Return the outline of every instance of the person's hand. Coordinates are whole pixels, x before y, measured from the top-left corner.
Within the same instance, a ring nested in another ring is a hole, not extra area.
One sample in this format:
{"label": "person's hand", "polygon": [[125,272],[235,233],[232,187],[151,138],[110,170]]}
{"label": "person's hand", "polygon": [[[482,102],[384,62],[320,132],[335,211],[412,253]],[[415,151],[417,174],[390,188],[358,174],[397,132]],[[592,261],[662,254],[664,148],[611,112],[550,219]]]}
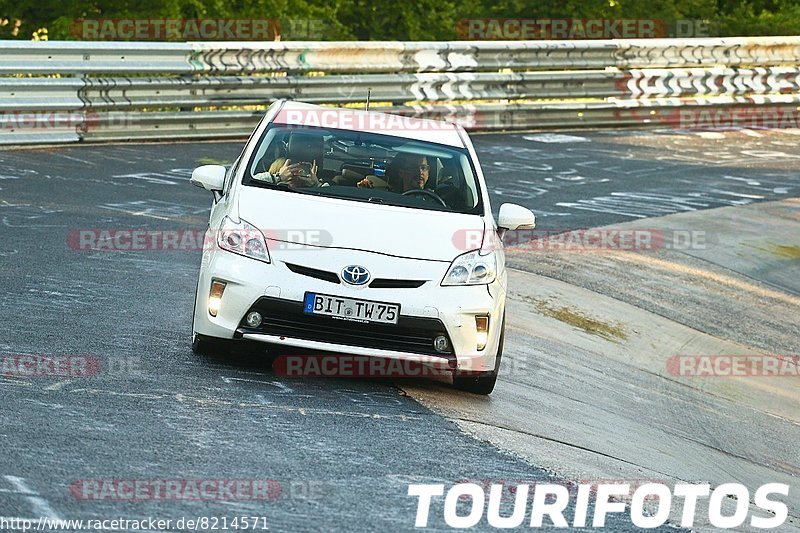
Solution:
{"label": "person's hand", "polygon": [[303,175],[303,169],[300,163],[291,164],[291,160],[287,159],[278,172],[279,182],[284,183],[294,188],[301,187],[311,187],[319,185],[319,180],[316,175],[317,167],[316,161],[313,162],[308,175]]}
{"label": "person's hand", "polygon": [[373,188],[374,185],[372,181],[368,178],[364,178],[355,185],[360,188]]}
{"label": "person's hand", "polygon": [[291,159],[286,159],[284,163],[281,167],[278,172],[278,176],[281,182],[289,182],[293,178],[299,175],[301,169],[299,164],[291,164]]}

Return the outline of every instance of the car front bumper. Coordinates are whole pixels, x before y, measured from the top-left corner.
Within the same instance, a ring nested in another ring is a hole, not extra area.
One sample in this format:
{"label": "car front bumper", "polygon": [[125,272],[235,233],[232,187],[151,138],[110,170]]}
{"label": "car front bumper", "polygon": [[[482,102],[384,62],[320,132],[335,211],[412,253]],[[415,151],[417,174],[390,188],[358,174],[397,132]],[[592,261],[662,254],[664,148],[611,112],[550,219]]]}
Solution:
{"label": "car front bumper", "polygon": [[[214,248],[204,252],[195,305],[194,331],[198,334],[217,338],[259,341],[294,349],[303,349],[409,360],[440,365],[446,359],[455,370],[481,372],[494,370],[505,303],[505,273],[501,272],[491,285],[443,287],[439,284],[449,266],[447,262],[391,257],[371,252],[335,249],[305,249],[273,253],[271,263],[265,263]],[[349,322],[302,313],[305,292],[400,304],[401,310],[397,326]],[[375,278],[426,280],[422,286],[414,288],[385,288],[357,287],[316,278],[291,270],[287,264],[336,273],[348,264],[365,265]],[[215,317],[208,313],[209,292],[212,280],[226,282],[225,290]],[[478,314],[490,316],[486,346],[478,351],[475,318]],[[249,328],[243,318],[254,309],[265,317],[261,327]],[[438,334],[447,335],[449,348],[445,354],[434,350],[431,341]]]}

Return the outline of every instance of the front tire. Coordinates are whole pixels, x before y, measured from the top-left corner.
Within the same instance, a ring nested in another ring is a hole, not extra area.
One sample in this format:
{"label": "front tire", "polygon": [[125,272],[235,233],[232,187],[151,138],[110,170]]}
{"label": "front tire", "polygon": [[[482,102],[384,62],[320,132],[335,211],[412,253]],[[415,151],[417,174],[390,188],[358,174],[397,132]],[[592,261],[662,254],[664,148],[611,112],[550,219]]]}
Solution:
{"label": "front tire", "polygon": [[485,372],[477,376],[454,376],[453,381],[453,387],[459,390],[481,395],[487,395],[491,394],[496,384],[499,371],[503,348],[505,328],[505,315],[501,327],[501,332],[497,352],[495,367],[493,371]]}

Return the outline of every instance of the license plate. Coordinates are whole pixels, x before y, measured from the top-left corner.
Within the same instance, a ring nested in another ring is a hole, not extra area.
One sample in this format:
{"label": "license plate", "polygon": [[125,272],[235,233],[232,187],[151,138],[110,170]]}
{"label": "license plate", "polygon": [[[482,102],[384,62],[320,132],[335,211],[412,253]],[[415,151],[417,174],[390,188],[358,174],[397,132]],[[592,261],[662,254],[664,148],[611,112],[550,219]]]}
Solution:
{"label": "license plate", "polygon": [[394,324],[398,322],[400,308],[398,304],[371,301],[312,293],[305,293],[304,304],[304,312],[308,314],[322,315],[340,319],[362,322],[372,322]]}

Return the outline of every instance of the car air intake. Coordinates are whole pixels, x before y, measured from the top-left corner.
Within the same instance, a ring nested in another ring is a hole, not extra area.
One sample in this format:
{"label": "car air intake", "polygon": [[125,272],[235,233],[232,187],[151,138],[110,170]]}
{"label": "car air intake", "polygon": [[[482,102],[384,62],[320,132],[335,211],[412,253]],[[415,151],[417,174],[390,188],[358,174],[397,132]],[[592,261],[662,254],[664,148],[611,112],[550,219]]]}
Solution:
{"label": "car air intake", "polygon": [[341,283],[337,274],[333,272],[316,269],[299,265],[289,263],[285,263],[287,267],[293,272],[310,277],[326,281],[337,284]]}
{"label": "car air intake", "polygon": [[[452,342],[442,321],[436,318],[399,315],[398,324],[364,323],[305,313],[303,302],[267,297],[260,297],[244,316],[257,311],[262,317],[262,322],[256,327],[251,327],[244,317],[237,330],[239,336],[249,333],[264,334],[350,346],[388,350],[413,354],[425,354],[455,360]],[[437,351],[434,346],[434,339],[439,336],[447,338],[447,348],[443,351]]]}
{"label": "car air intake", "polygon": [[426,283],[426,280],[413,280],[391,279],[385,279],[375,278],[369,285],[370,288],[380,289],[381,288],[392,288],[396,289],[405,288],[417,288]]}

